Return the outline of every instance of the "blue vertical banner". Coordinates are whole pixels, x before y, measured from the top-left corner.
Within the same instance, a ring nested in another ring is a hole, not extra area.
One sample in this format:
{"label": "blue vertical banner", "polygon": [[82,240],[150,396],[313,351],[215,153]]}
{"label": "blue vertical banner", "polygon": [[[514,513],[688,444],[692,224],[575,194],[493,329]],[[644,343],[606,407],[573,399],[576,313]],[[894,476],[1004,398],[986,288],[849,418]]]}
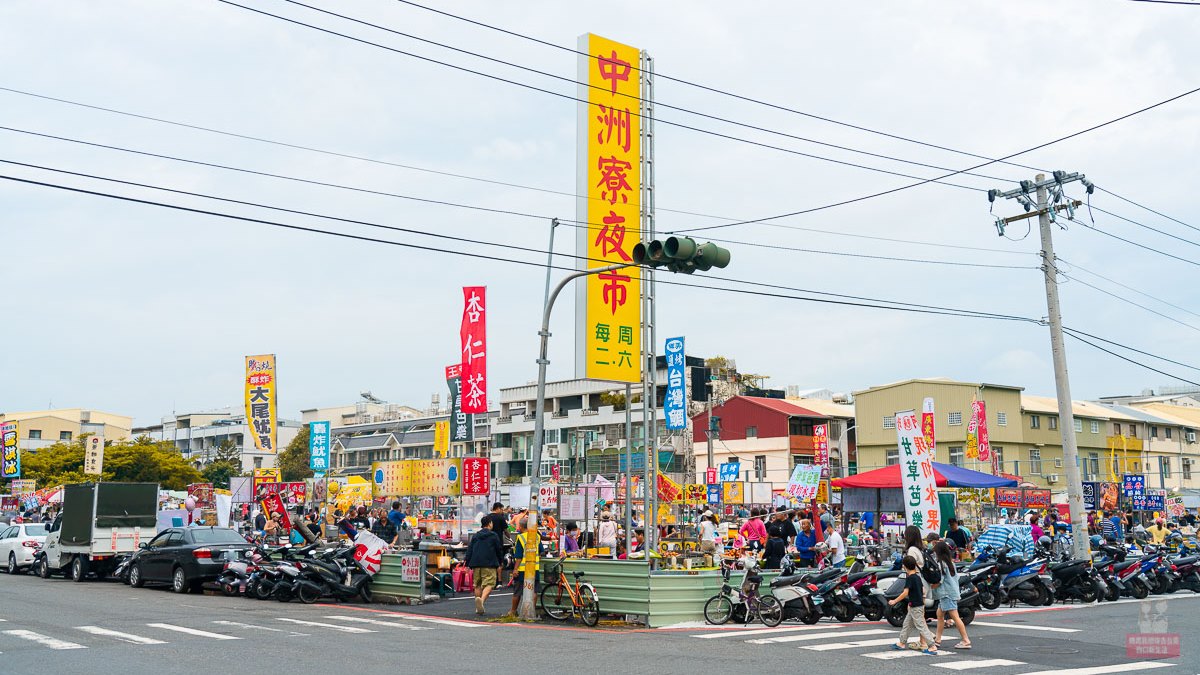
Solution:
{"label": "blue vertical banner", "polygon": [[309,430],[310,468],[315,472],[327,472],[329,468],[329,451],[330,422],[326,421],[310,422]]}
{"label": "blue vertical banner", "polygon": [[685,341],[683,337],[666,339],[665,348],[668,384],[664,401],[664,415],[666,419],[666,428],[670,430],[684,430],[687,425],[687,410],[685,384],[684,345]]}

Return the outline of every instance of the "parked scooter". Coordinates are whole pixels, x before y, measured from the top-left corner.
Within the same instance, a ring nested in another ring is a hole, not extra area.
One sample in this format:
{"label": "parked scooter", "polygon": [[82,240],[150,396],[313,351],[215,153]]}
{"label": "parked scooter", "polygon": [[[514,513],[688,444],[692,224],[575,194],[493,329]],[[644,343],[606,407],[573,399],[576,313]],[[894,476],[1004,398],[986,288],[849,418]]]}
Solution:
{"label": "parked scooter", "polygon": [[373,576],[364,571],[353,558],[355,549],[351,547],[344,547],[330,550],[323,554],[300,563],[291,591],[302,603],[311,604],[326,596],[343,601],[358,597],[367,603],[372,601],[371,580]]}
{"label": "parked scooter", "polygon": [[[978,590],[964,575],[960,583],[960,598],[958,604],[959,616],[964,623],[969,625],[974,619],[979,606],[980,594]],[[902,626],[908,610],[907,602],[887,606],[885,617],[889,624],[898,628]],[[892,581],[890,587],[884,592],[887,602],[899,598],[905,587],[905,579],[901,576]],[[938,602],[927,589],[925,600],[924,616],[926,620],[936,620]]]}

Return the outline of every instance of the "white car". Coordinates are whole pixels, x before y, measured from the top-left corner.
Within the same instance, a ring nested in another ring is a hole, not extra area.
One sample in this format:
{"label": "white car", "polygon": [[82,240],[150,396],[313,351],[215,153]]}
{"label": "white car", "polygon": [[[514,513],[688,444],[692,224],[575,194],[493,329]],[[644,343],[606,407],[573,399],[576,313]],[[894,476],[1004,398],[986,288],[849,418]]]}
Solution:
{"label": "white car", "polygon": [[45,540],[47,532],[47,523],[26,523],[7,526],[0,526],[0,564],[4,564],[9,574],[19,574],[24,569],[32,566],[34,553]]}

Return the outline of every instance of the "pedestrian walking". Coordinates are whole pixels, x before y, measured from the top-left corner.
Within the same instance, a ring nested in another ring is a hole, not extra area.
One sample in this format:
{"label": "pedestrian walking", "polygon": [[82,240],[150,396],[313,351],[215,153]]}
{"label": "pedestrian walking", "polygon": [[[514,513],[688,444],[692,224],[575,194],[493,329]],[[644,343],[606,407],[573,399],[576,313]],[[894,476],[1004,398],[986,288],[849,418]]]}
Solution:
{"label": "pedestrian walking", "polygon": [[902,566],[905,573],[905,588],[896,599],[889,601],[889,605],[907,604],[908,608],[901,630],[898,642],[892,645],[892,649],[902,651],[908,649],[908,640],[915,634],[919,639],[919,649],[929,655],[937,655],[936,638],[926,625],[924,611],[924,588],[917,561],[912,555],[906,555],[902,560]]}
{"label": "pedestrian walking", "polygon": [[960,588],[952,553],[946,542],[940,541],[933,547],[933,554],[941,573],[941,581],[933,588],[933,598],[938,601],[936,637],[934,643],[936,649],[940,649],[945,623],[947,617],[953,622],[961,637],[961,641],[952,647],[957,650],[971,649],[972,645],[967,633],[965,625],[959,615],[958,604],[960,597]]}
{"label": "pedestrian walking", "polygon": [[612,556],[616,558],[617,552],[617,525],[612,519],[610,511],[603,511],[600,516],[600,521],[597,526],[596,537],[598,547],[603,548],[608,547]]}
{"label": "pedestrian walking", "polygon": [[480,528],[471,538],[468,548],[466,559],[467,566],[472,570],[476,614],[485,615],[486,601],[498,583],[498,575],[503,555],[503,549],[499,536],[492,529],[493,521],[485,519]]}

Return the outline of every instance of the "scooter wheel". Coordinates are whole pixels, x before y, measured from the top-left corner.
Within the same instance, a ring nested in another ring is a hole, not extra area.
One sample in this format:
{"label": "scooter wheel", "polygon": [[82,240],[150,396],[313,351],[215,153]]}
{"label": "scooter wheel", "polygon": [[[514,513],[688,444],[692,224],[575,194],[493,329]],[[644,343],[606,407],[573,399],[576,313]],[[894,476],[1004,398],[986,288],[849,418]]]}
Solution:
{"label": "scooter wheel", "polygon": [[814,625],[818,623],[823,616],[817,611],[813,611],[807,613],[800,617],[801,622],[808,625]]}
{"label": "scooter wheel", "polygon": [[976,615],[976,611],[974,607],[960,607],[958,611],[960,619],[963,621],[964,625],[968,625],[972,623]]}
{"label": "scooter wheel", "polygon": [[883,618],[885,610],[877,605],[872,604],[864,607],[863,612],[864,617],[869,621],[878,621]]}
{"label": "scooter wheel", "polygon": [[1136,599],[1143,599],[1147,597],[1149,593],[1147,586],[1139,581],[1136,580],[1131,583],[1131,595]]}
{"label": "scooter wheel", "polygon": [[296,595],[302,604],[314,604],[321,598],[322,594],[319,589],[314,589],[303,584],[296,592]]}
{"label": "scooter wheel", "polygon": [[253,597],[260,600],[267,600],[272,596],[273,586],[269,584],[261,581],[254,586]]}
{"label": "scooter wheel", "polygon": [[225,596],[229,597],[233,597],[237,596],[239,592],[238,587],[231,583],[227,582],[221,582],[220,586],[222,591]]}
{"label": "scooter wheel", "polygon": [[985,592],[980,594],[980,603],[986,610],[995,610],[1002,604],[997,594],[990,592]]}
{"label": "scooter wheel", "polygon": [[903,626],[906,613],[906,608],[897,606],[890,606],[886,613],[885,618],[889,624],[896,628],[900,628]]}

